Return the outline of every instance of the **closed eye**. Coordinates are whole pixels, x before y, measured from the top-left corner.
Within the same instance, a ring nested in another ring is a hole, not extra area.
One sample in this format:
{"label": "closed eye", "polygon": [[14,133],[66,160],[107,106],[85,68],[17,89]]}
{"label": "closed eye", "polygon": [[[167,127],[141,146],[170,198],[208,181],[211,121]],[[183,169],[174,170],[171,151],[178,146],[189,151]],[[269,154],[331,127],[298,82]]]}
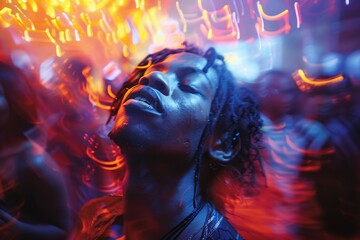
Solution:
{"label": "closed eye", "polygon": [[191,93],[196,94],[200,94],[198,90],[190,85],[182,83],[180,83],[179,87],[182,91]]}
{"label": "closed eye", "polygon": [[201,94],[201,93],[197,87],[196,84],[195,86],[192,80],[183,80],[179,82],[179,87],[182,91],[195,94]]}

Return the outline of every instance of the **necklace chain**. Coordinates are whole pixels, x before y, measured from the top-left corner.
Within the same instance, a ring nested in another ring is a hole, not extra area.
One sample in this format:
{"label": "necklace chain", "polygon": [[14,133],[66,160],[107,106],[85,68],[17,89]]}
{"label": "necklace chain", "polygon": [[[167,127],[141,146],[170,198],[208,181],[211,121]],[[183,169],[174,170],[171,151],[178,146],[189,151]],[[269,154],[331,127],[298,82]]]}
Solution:
{"label": "necklace chain", "polygon": [[173,228],[162,237],[161,240],[166,240],[177,239],[177,238],[195,218],[199,213],[204,206],[206,204],[203,202],[200,204],[186,217]]}

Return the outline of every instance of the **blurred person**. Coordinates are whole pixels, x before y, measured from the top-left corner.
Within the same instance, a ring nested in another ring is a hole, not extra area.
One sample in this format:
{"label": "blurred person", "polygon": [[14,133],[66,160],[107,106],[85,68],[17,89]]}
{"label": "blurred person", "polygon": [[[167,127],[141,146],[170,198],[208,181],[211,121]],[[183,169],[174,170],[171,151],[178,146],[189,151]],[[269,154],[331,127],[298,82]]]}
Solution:
{"label": "blurred person", "polygon": [[259,239],[322,239],[324,235],[321,221],[322,211],[316,197],[317,185],[320,169],[326,164],[326,160],[333,151],[328,144],[329,134],[321,123],[308,120],[296,114],[297,108],[296,102],[299,91],[290,73],[280,70],[273,69],[265,72],[258,78],[252,87],[259,99],[261,115],[263,122],[263,140],[264,147],[260,152],[266,177],[267,188],[258,196],[254,200],[248,211],[263,212],[255,218],[260,226],[254,226],[254,238]]}
{"label": "blurred person", "polygon": [[33,141],[27,135],[41,122],[37,114],[37,104],[35,92],[31,87],[27,78],[20,70],[8,64],[0,62],[0,160],[1,164],[0,171],[0,233],[1,239],[65,239],[69,226],[69,212],[67,206],[67,189],[60,169],[56,163],[45,151],[43,147]]}
{"label": "blurred person", "polygon": [[107,136],[110,126],[106,126],[107,112],[99,107],[92,101],[89,85],[91,84],[87,78],[93,74],[94,66],[87,58],[74,56],[66,57],[57,58],[52,65],[53,77],[46,85],[52,95],[52,99],[49,99],[49,104],[54,109],[47,114],[47,121],[49,125],[49,132],[47,148],[52,157],[60,164],[67,177],[68,183],[70,190],[70,208],[75,218],[83,204],[90,199],[113,193],[117,193],[121,192],[121,184],[124,173],[123,168],[124,163],[118,146],[113,143]]}
{"label": "blurred person", "polygon": [[[324,124],[330,134],[330,143],[334,147],[335,151],[327,168],[323,169],[324,174],[333,176],[331,178],[321,182],[319,193],[319,199],[324,209],[323,221],[324,221],[326,230],[333,239],[352,239],[360,236],[359,228],[360,216],[358,205],[360,201],[360,150],[359,146],[360,136],[360,116],[357,103],[356,94],[358,90],[352,83],[350,79],[347,75],[341,75],[338,81],[326,84],[310,86],[309,90],[305,92],[307,96],[306,100],[307,110],[304,115],[310,119],[318,120]],[[333,76],[322,75],[316,77],[316,81],[326,80]]]}
{"label": "blurred person", "polygon": [[258,160],[256,143],[259,139],[261,123],[255,96],[246,89],[237,86],[222,57],[212,47],[204,53],[196,47],[185,43],[184,48],[174,49],[166,49],[147,56],[133,71],[118,93],[111,112],[111,119],[114,119],[114,125],[109,135],[112,140],[121,147],[127,166],[127,170],[123,196],[113,195],[89,201],[82,210],[80,222],[75,239],[114,239],[124,235],[129,239],[243,239],[218,209],[218,202],[214,199],[212,186],[218,181],[218,177],[225,173],[240,188],[245,189],[253,184]]}

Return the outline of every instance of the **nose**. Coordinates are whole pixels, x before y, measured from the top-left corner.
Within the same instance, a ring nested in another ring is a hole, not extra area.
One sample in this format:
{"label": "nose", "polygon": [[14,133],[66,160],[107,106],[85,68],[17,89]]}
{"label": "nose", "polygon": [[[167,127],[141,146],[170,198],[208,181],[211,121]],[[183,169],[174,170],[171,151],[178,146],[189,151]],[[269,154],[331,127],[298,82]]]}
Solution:
{"label": "nose", "polygon": [[162,72],[158,71],[154,71],[140,78],[139,83],[141,85],[146,85],[151,87],[159,91],[163,94],[167,96],[170,92],[169,83],[165,76]]}

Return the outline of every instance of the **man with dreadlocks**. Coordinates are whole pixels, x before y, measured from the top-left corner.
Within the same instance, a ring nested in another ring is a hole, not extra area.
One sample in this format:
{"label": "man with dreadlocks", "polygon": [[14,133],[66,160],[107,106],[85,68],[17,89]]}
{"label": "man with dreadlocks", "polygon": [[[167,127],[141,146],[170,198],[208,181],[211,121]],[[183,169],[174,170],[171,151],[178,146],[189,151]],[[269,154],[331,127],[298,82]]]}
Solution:
{"label": "man with dreadlocks", "polygon": [[124,196],[110,196],[92,200],[86,204],[81,211],[79,225],[74,235],[75,239],[116,239],[123,235],[128,239],[243,239],[236,231],[214,204],[211,188],[218,176],[226,171],[237,180],[238,184],[245,188],[252,185],[258,163],[256,144],[260,137],[261,122],[256,101],[251,92],[236,85],[231,74],[227,69],[223,58],[212,47],[204,53],[199,49],[185,43],[183,48],[175,49],[166,49],[147,56],[130,75],[118,93],[112,108],[110,120],[114,117],[114,125],[109,135],[112,140],[120,146],[127,164],[127,171],[124,189]]}

